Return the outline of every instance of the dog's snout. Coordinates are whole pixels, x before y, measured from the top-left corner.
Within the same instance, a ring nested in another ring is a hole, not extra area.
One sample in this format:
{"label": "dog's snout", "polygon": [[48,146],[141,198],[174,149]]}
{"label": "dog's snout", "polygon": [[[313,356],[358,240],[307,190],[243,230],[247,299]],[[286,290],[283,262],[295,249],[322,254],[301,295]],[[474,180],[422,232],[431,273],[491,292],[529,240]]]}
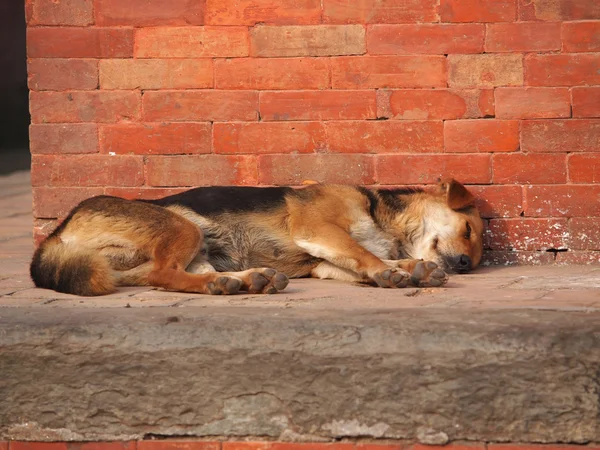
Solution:
{"label": "dog's snout", "polygon": [[464,254],[462,254],[458,259],[455,267],[458,272],[464,273],[470,271],[472,267],[472,263],[471,259],[468,255]]}
{"label": "dog's snout", "polygon": [[466,273],[472,270],[472,261],[470,257],[465,254],[455,256],[447,257],[446,256],[445,260],[447,267],[452,271],[458,273]]}

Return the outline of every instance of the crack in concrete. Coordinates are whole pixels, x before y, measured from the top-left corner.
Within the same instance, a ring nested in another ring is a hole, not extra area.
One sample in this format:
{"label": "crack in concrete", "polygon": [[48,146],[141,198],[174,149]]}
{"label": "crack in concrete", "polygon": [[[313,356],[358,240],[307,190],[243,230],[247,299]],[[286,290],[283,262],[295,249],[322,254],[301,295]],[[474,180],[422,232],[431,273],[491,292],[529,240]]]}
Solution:
{"label": "crack in concrete", "polygon": [[499,289],[504,289],[515,285],[520,283],[524,280],[528,278],[529,277],[523,276],[521,276],[517,278],[510,281],[509,282],[498,286]]}
{"label": "crack in concrete", "polygon": [[7,242],[17,239],[22,238],[31,238],[31,233],[26,233],[28,234],[22,234],[4,237],[0,237],[0,243]]}

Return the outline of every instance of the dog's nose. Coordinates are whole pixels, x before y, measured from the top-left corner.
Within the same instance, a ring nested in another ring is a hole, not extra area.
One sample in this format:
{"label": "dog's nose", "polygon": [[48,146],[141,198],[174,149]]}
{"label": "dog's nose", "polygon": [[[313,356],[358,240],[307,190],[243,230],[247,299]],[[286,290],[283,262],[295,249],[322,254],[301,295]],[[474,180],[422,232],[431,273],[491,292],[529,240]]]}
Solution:
{"label": "dog's nose", "polygon": [[456,270],[459,272],[464,273],[470,271],[472,267],[472,263],[471,259],[468,255],[464,254],[462,254],[458,259],[456,266]]}

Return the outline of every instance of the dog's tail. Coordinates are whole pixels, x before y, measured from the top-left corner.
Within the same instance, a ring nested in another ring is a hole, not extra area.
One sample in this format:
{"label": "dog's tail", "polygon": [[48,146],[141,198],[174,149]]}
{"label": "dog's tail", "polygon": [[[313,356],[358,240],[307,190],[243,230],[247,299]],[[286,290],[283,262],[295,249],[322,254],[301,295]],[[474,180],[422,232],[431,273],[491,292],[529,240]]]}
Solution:
{"label": "dog's tail", "polygon": [[87,296],[95,296],[108,294],[115,291],[116,282],[108,260],[96,251],[83,248],[74,244],[65,243],[57,236],[51,236],[41,244],[34,254],[30,268],[31,277],[37,287],[51,289],[59,292]]}

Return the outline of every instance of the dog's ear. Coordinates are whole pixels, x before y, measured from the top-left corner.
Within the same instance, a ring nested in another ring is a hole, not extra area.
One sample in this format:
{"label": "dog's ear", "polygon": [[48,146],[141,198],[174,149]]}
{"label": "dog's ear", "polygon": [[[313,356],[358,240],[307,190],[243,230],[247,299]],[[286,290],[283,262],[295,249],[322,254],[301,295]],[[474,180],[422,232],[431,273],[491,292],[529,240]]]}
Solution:
{"label": "dog's ear", "polygon": [[459,210],[464,208],[473,204],[475,200],[474,196],[460,183],[453,179],[447,179],[440,181],[438,187],[441,193],[446,196],[446,201],[449,207],[454,210]]}

